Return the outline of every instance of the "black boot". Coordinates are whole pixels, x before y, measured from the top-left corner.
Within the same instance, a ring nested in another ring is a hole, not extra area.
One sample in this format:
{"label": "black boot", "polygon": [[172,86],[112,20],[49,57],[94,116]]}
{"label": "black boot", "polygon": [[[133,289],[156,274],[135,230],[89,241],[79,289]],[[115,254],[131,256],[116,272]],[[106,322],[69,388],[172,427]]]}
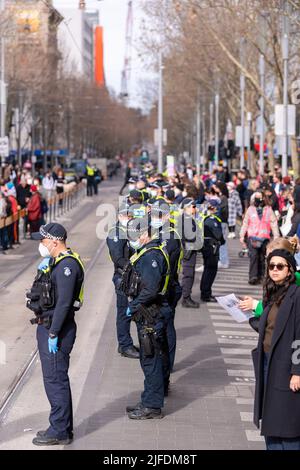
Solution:
{"label": "black boot", "polygon": [[184,298],[182,302],[182,307],[187,308],[199,308],[199,303],[194,301],[191,297],[186,297],[188,298]]}
{"label": "black boot", "polygon": [[118,352],[123,356],[129,358],[135,359],[139,359],[140,357],[139,351],[133,346],[128,347],[130,348],[124,349],[118,348]]}
{"label": "black boot", "polygon": [[72,439],[71,438],[61,439],[50,437],[48,437],[45,433],[44,435],[40,435],[34,438],[32,441],[33,444],[38,446],[63,445],[68,445],[72,443]]}
{"label": "black boot", "polygon": [[128,417],[131,419],[139,420],[152,419],[159,419],[163,418],[163,415],[160,408],[158,409],[149,408],[145,407],[141,407],[141,408],[136,409],[131,412],[128,413]]}
{"label": "black boot", "polygon": [[135,405],[131,406],[127,406],[126,408],[126,412],[129,413],[137,409],[139,409],[143,408],[143,406],[141,402],[139,402]]}

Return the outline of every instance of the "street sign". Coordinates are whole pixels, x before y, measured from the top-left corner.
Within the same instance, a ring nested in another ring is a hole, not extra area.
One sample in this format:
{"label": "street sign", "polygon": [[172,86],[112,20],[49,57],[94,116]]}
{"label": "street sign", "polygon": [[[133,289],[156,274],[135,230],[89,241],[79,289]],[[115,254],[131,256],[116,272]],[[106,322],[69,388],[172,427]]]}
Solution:
{"label": "street sign", "polygon": [[6,137],[0,138],[0,156],[3,157],[8,157],[9,155],[9,140],[7,136]]}
{"label": "street sign", "polygon": [[[155,129],[154,132],[154,142],[155,146],[158,146],[159,138],[159,134],[158,129]],[[163,129],[163,145],[166,146],[167,144],[167,129]]]}
{"label": "street sign", "polygon": [[[242,126],[236,126],[236,145],[237,147],[241,147],[242,145]],[[250,128],[249,126],[245,126],[244,129],[244,146],[247,147],[249,146],[250,140]]]}
{"label": "street sign", "polygon": [[[279,136],[283,136],[285,134],[284,129],[284,106],[282,105],[276,105],[275,108],[275,135]],[[294,105],[288,105],[288,135],[293,137],[296,133],[296,106]]]}

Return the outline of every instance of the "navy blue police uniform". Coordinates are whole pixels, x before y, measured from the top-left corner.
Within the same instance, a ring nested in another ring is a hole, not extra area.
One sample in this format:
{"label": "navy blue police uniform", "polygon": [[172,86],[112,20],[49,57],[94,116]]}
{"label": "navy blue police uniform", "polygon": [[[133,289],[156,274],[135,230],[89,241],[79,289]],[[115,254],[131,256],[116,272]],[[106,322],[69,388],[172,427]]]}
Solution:
{"label": "navy blue police uniform", "polygon": [[[53,300],[53,306],[49,309],[40,311],[35,320],[37,324],[37,340],[42,369],[44,386],[51,408],[49,420],[50,424],[48,429],[32,441],[35,445],[67,444],[73,439],[73,419],[72,398],[68,372],[71,352],[76,338],[75,312],[80,308],[80,303],[83,299],[84,268],[79,256],[69,250],[51,259],[48,268],[43,272],[51,277],[51,289]],[[49,338],[58,337],[58,349],[55,354],[49,352],[48,343]],[[51,237],[61,232],[56,232],[57,226],[62,227],[58,224],[47,224],[39,230],[49,231]],[[42,236],[40,239],[49,237]],[[42,279],[43,274],[39,273]]]}
{"label": "navy blue police uniform", "polygon": [[221,245],[225,243],[222,230],[221,220],[215,215],[205,216],[204,223],[204,244],[202,250],[204,268],[200,284],[201,298],[202,300],[207,302],[212,301],[216,301],[212,295],[212,286],[217,274],[218,269],[219,251]]}
{"label": "navy blue police uniform", "polygon": [[[167,336],[169,352],[170,370],[172,372],[174,365],[175,359],[177,338],[175,326],[175,314],[177,305],[182,295],[182,288],[179,281],[179,272],[183,251],[182,243],[174,227],[171,223],[167,223],[157,231],[157,235],[162,243],[164,241],[169,256],[170,266],[170,276],[168,288],[167,299],[168,305],[172,312],[171,316],[165,308],[167,319]],[[165,389],[165,394],[167,393],[167,389]]]}
{"label": "navy blue police uniform", "polygon": [[[134,264],[134,269],[139,279],[137,295],[133,297],[129,304],[131,314],[136,322],[140,346],[140,362],[145,377],[144,384],[144,390],[141,396],[141,403],[136,407],[128,407],[129,417],[133,419],[158,418],[162,418],[161,409],[164,403],[165,386],[168,384],[170,371],[168,347],[166,330],[167,326],[166,312],[169,308],[166,298],[163,294],[163,290],[166,278],[168,274],[168,263],[159,248],[160,244],[160,240],[153,240],[141,248],[136,256],[144,250],[146,252],[140,256]],[[158,314],[154,320],[153,351],[151,355],[146,353],[142,337],[144,330],[144,322],[143,318],[135,318],[135,314],[138,314],[140,306],[149,307],[157,305]]]}
{"label": "navy blue police uniform", "polygon": [[121,274],[122,270],[129,261],[130,254],[132,254],[132,250],[130,248],[126,234],[126,229],[122,227],[120,223],[118,222],[115,227],[112,227],[106,240],[111,259],[114,265],[114,270],[113,281],[115,288],[117,303],[117,312],[116,325],[118,344],[118,352],[127,357],[139,359],[139,352],[134,348],[130,330],[131,318],[126,315],[128,304],[127,296],[120,290]]}

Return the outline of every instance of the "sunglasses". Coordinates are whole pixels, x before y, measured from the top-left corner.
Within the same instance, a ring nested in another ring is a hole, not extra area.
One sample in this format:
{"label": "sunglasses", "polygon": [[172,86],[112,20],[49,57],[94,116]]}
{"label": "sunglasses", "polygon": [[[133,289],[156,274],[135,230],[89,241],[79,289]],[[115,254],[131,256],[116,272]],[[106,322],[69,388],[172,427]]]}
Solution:
{"label": "sunglasses", "polygon": [[276,267],[278,271],[283,271],[285,267],[289,267],[288,266],[287,264],[277,263],[279,264],[270,263],[269,268],[270,271],[273,271]]}

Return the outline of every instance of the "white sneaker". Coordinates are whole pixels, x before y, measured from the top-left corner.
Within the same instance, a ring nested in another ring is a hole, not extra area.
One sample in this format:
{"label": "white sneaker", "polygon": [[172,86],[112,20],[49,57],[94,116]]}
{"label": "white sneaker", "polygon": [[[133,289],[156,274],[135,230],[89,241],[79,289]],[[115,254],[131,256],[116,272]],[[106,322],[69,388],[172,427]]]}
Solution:
{"label": "white sneaker", "polygon": [[229,239],[230,239],[234,238],[235,234],[232,232],[230,232],[227,237]]}
{"label": "white sneaker", "polygon": [[225,265],[220,262],[218,262],[218,269],[228,269],[229,268],[229,264]]}
{"label": "white sneaker", "polygon": [[195,272],[203,272],[204,270],[204,265],[201,265],[195,269]]}

